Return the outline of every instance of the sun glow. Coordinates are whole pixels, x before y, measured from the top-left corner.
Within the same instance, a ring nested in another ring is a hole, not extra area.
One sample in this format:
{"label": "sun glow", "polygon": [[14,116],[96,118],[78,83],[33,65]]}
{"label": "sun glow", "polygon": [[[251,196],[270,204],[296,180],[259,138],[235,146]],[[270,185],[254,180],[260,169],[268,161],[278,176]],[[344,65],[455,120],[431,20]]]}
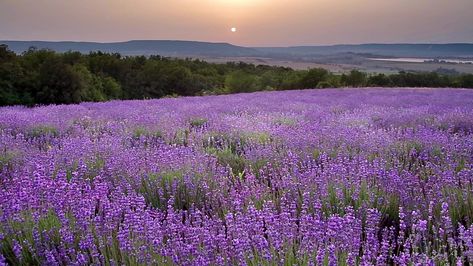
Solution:
{"label": "sun glow", "polygon": [[261,0],[219,0],[217,1],[227,6],[242,7],[254,6],[260,4],[261,2]]}

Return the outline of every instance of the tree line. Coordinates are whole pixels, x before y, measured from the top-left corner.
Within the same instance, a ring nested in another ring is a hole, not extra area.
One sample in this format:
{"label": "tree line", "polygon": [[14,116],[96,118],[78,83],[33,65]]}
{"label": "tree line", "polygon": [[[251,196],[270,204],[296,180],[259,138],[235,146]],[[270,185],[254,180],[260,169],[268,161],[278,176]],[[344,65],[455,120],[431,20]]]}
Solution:
{"label": "tree line", "polygon": [[0,45],[0,105],[15,105],[60,104],[77,103],[85,101],[104,101],[116,99],[137,99],[158,98],[170,96],[185,96],[249,92],[265,90],[286,90],[297,89],[376,86],[383,87],[452,87],[473,88],[473,74],[440,74],[436,72],[415,73],[405,72],[390,75],[380,74],[369,74],[354,70],[345,74],[335,74],[320,68],[305,70],[295,70],[286,67],[282,67],[231,62],[224,64],[209,63],[201,60],[168,58],[160,56],[125,56],[115,53],[92,52],[88,54],[73,52],[59,53],[49,50],[31,48],[20,55],[10,51],[6,45]]}

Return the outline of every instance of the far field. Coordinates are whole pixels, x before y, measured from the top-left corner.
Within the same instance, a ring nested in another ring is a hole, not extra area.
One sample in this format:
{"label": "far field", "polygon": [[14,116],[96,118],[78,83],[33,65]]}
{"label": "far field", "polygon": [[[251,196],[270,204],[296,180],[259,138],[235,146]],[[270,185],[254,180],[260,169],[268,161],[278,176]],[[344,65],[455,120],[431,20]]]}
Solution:
{"label": "far field", "polygon": [[196,56],[193,58],[198,58],[212,63],[243,62],[258,65],[265,65],[289,67],[298,70],[304,70],[312,68],[323,68],[335,73],[347,73],[355,69],[370,73],[377,73],[392,74],[400,71],[417,72],[433,72],[437,71],[444,72],[473,73],[473,64],[446,63],[438,62],[400,62],[378,61],[372,60],[368,57],[373,57],[373,55],[339,54],[338,55],[303,58],[293,57],[288,58],[256,57],[224,57],[202,56]]}

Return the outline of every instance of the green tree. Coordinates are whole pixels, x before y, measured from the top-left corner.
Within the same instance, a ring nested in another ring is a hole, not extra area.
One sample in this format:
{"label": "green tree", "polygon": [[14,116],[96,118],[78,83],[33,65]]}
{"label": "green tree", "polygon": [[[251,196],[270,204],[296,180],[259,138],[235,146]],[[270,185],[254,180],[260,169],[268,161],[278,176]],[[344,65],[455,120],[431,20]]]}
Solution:
{"label": "green tree", "polygon": [[121,99],[123,96],[123,92],[121,86],[116,80],[111,77],[100,77],[100,79],[102,84],[103,92],[107,97],[107,99]]}
{"label": "green tree", "polygon": [[265,90],[271,90],[278,89],[282,87],[283,79],[285,72],[284,70],[276,69],[278,70],[269,69],[264,72],[261,76],[260,80],[261,84],[261,88]]}
{"label": "green tree", "polygon": [[390,75],[381,74],[371,75],[355,70],[347,74],[339,75],[333,74],[324,69],[294,70],[289,68],[231,62],[224,64],[209,63],[202,60],[168,58],[160,56],[131,56],[123,57],[119,54],[96,52],[85,55],[78,52],[57,53],[50,50],[32,48],[20,55],[16,55],[4,45],[0,45],[0,105],[23,104],[27,105],[57,103],[75,103],[83,101],[105,101],[111,99],[135,99],[164,97],[168,95],[195,95],[258,91],[259,90],[319,88],[328,88],[344,86],[358,87],[363,86],[432,87],[458,87],[473,88],[473,75],[457,73],[440,69],[434,72],[402,72]]}
{"label": "green tree", "polygon": [[312,88],[316,88],[320,82],[328,81],[327,80],[329,76],[329,72],[325,69],[321,68],[314,68],[309,70],[305,73],[305,74],[301,79],[299,85],[300,89]]}
{"label": "green tree", "polygon": [[375,74],[377,75],[373,75],[368,78],[368,82],[367,82],[369,86],[373,86],[384,87],[391,86],[392,83],[390,78],[384,74]]}
{"label": "green tree", "polygon": [[230,73],[230,74],[226,76],[225,83],[225,87],[228,91],[233,93],[248,92],[252,92],[256,91],[260,89],[260,81],[256,75],[249,74],[241,70]]}
{"label": "green tree", "polygon": [[15,104],[19,103],[19,96],[16,92],[14,86],[13,80],[15,75],[12,70],[12,66],[15,58],[15,54],[13,52],[9,51],[7,45],[0,45],[0,105]]}
{"label": "green tree", "polygon": [[60,58],[54,57],[46,60],[42,66],[41,65],[39,78],[41,86],[37,96],[38,101],[41,103],[78,103],[84,100],[86,93],[83,80],[80,80],[83,76],[75,71],[72,66],[62,63]]}
{"label": "green tree", "polygon": [[103,87],[102,79],[94,75],[88,70],[86,66],[81,64],[76,65],[72,66],[72,71],[77,75],[79,84],[78,84],[80,92],[81,101],[104,101],[108,99],[108,98]]}
{"label": "green tree", "polygon": [[305,72],[301,71],[290,71],[292,72],[285,73],[282,80],[281,85],[279,89],[284,90],[301,89],[300,84],[302,79],[305,74]]}
{"label": "green tree", "polygon": [[464,88],[473,88],[473,74],[464,74],[459,78],[460,82],[459,82],[461,87]]}
{"label": "green tree", "polygon": [[165,89],[166,95],[171,94],[183,95],[186,96],[194,95],[200,90],[193,83],[193,79],[192,74],[189,69],[183,66],[177,65],[173,65],[166,68],[164,72],[165,80],[165,85],[166,83]]}
{"label": "green tree", "polygon": [[357,70],[351,70],[349,74],[348,75],[344,74],[343,74],[341,78],[341,82],[346,86],[353,87],[361,87],[366,86],[367,82],[367,74]]}
{"label": "green tree", "polygon": [[132,96],[138,98],[149,98],[162,97],[166,95],[165,89],[164,70],[165,67],[163,62],[156,60],[150,60],[144,64],[143,68],[137,75],[137,85],[133,93],[131,93]]}
{"label": "green tree", "polygon": [[19,61],[19,57],[16,56],[16,54],[9,50],[6,45],[0,45],[0,105],[14,105],[19,104],[30,105],[34,102],[27,89],[29,87],[25,83],[25,72]]}

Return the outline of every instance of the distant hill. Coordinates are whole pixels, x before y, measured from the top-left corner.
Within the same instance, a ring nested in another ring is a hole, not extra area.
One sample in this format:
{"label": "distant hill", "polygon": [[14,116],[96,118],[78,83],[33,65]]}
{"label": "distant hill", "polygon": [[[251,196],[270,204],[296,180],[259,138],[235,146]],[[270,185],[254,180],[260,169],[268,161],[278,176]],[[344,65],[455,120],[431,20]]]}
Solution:
{"label": "distant hill", "polygon": [[350,53],[379,56],[402,57],[473,57],[473,44],[464,43],[444,44],[370,44],[348,45],[310,46],[276,47],[245,47],[224,43],[199,42],[195,41],[153,40],[135,40],[133,41],[109,43],[85,42],[68,42],[26,41],[0,41],[1,44],[7,44],[11,50],[20,53],[27,50],[31,47],[46,48],[60,52],[71,51],[78,51],[84,53],[88,53],[92,51],[115,52],[127,55],[147,55],[158,54],[166,56],[174,56],[178,57],[187,56],[210,56],[233,57],[246,57],[250,56],[261,57],[277,57],[281,58],[300,57],[314,57],[328,55]]}
{"label": "distant hill", "polygon": [[346,53],[369,54],[382,56],[405,57],[473,57],[473,44],[463,43],[455,43],[451,44],[370,44],[348,45],[313,46],[276,47],[255,47],[258,51],[270,54],[285,54],[297,56],[313,56]]}
{"label": "distant hill", "polygon": [[27,50],[31,47],[35,47],[40,49],[47,48],[58,52],[77,51],[84,53],[88,53],[94,51],[98,51],[114,53],[120,53],[126,55],[154,55],[156,54],[168,56],[189,56],[193,55],[222,56],[247,56],[256,55],[261,52],[251,48],[243,47],[225,43],[217,43],[190,41],[156,40],[136,40],[132,41],[109,43],[85,42],[57,42],[35,41],[0,41],[0,43],[8,45],[11,50],[17,53],[23,52]]}

